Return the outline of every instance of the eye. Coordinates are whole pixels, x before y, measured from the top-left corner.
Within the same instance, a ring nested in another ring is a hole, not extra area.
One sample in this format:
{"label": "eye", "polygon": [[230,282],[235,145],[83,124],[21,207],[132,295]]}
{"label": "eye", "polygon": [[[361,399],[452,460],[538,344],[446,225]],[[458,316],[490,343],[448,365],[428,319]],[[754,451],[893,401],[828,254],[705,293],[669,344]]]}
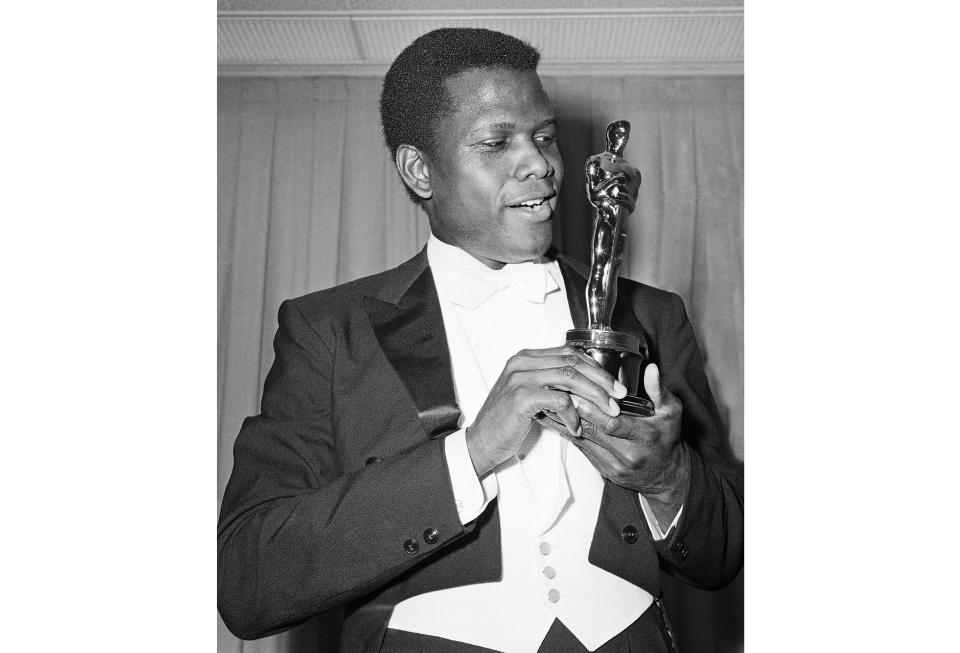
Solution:
{"label": "eye", "polygon": [[556,133],[543,133],[535,136],[535,140],[542,144],[548,145],[552,144],[556,142]]}
{"label": "eye", "polygon": [[490,139],[479,143],[486,150],[493,151],[501,149],[505,146],[507,140],[503,139]]}

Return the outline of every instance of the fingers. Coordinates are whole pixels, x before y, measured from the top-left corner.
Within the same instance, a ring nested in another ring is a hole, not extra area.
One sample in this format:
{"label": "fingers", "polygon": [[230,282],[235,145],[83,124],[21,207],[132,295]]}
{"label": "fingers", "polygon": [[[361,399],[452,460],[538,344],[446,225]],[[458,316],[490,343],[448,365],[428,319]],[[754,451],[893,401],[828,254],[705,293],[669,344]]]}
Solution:
{"label": "fingers", "polygon": [[570,438],[572,442],[586,454],[590,454],[591,460],[595,465],[602,464],[602,468],[598,467],[602,473],[619,473],[636,467],[641,464],[642,458],[646,455],[644,446],[639,446],[637,441],[615,436],[604,432],[597,426],[586,420],[581,420],[581,427],[582,437],[578,438]]}
{"label": "fingers", "polygon": [[573,347],[566,346],[540,350],[524,350],[513,356],[507,363],[504,370],[504,375],[511,384],[533,384],[565,390],[595,403],[611,414],[619,414],[619,407],[611,399],[621,398],[626,395],[627,389],[622,383],[607,372],[595,361],[585,353]]}
{"label": "fingers", "polygon": [[542,369],[565,366],[574,366],[583,373],[590,374],[602,384],[612,387],[615,380],[600,367],[598,363],[584,352],[572,346],[565,345],[556,347],[543,349],[528,349],[522,350],[510,358],[505,365],[505,371],[520,371],[532,369]]}
{"label": "fingers", "polygon": [[622,415],[618,412],[615,414],[606,411],[590,402],[575,402],[575,405],[581,418],[603,432],[616,437],[629,437],[629,430],[626,416]]}
{"label": "fingers", "polygon": [[662,391],[658,366],[654,363],[650,363],[646,368],[644,372],[644,387],[649,397],[653,402],[656,409],[660,408],[663,402]]}
{"label": "fingers", "polygon": [[644,387],[649,397],[654,404],[655,410],[658,413],[671,410],[673,405],[679,403],[676,398],[666,387],[661,384],[659,369],[655,363],[651,363],[646,368],[644,372]]}
{"label": "fingers", "polygon": [[586,359],[587,363],[582,367],[578,366],[577,369],[585,376],[605,389],[609,393],[611,397],[618,399],[623,398],[627,393],[627,389],[625,385],[615,378],[605,370],[595,361],[587,355],[576,350],[580,356]]}
{"label": "fingers", "polygon": [[[573,438],[570,440],[587,458],[600,473],[605,477],[609,478],[622,466],[614,452],[604,447],[599,443],[586,436],[581,439]],[[585,421],[583,426],[588,426]],[[585,427],[584,432],[589,431]]]}
{"label": "fingers", "polygon": [[594,361],[591,358],[577,348],[567,345],[560,345],[560,346],[538,349],[525,349],[521,350],[508,361],[508,367],[511,361],[517,360],[532,359],[571,354],[577,355],[588,363]]}
{"label": "fingers", "polygon": [[560,391],[543,388],[538,390],[528,398],[528,410],[531,411],[530,417],[542,426],[555,430],[559,426],[566,429],[570,435],[577,437],[581,432],[581,421],[570,394]]}
{"label": "fingers", "polygon": [[584,423],[582,419],[576,431],[572,432],[567,428],[565,424],[560,421],[558,417],[548,411],[544,411],[541,417],[536,417],[535,420],[542,428],[551,430],[556,432],[560,435],[569,439],[576,439],[582,436]]}
{"label": "fingers", "polygon": [[[611,389],[599,384],[588,376],[589,372],[577,366],[568,365],[559,367],[537,370],[531,370],[513,373],[510,380],[513,385],[531,387],[538,387],[563,391],[577,396],[584,401],[580,405],[593,404],[601,411],[611,416],[619,414],[620,409],[615,399],[610,395]],[[571,401],[571,409],[576,410]]]}

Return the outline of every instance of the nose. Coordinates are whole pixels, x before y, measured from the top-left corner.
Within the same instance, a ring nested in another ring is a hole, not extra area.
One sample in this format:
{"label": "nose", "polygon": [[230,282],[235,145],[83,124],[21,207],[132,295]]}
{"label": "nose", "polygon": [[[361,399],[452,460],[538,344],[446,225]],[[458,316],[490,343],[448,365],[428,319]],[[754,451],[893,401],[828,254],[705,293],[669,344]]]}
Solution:
{"label": "nose", "polygon": [[531,139],[520,148],[516,170],[516,175],[517,179],[522,180],[533,178],[540,179],[554,174],[554,166],[545,152],[541,150],[541,145]]}

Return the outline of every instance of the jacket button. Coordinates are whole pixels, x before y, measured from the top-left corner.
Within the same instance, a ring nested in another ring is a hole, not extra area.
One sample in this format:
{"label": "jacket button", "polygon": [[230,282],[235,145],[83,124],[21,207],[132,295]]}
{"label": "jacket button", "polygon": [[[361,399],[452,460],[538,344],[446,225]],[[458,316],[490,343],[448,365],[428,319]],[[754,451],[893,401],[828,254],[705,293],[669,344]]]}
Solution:
{"label": "jacket button", "polygon": [[637,529],[632,525],[626,525],[622,530],[621,534],[623,541],[629,544],[633,544],[637,542],[639,534]]}
{"label": "jacket button", "polygon": [[416,554],[419,550],[419,544],[415,539],[411,538],[404,541],[403,547],[406,552],[410,554]]}
{"label": "jacket button", "polygon": [[372,456],[368,458],[367,458],[365,462],[365,465],[369,465],[383,461],[380,457],[376,456]]}
{"label": "jacket button", "polygon": [[689,551],[687,547],[684,542],[675,542],[670,548],[676,557],[682,562],[688,557]]}
{"label": "jacket button", "polygon": [[423,536],[426,542],[430,544],[434,544],[438,541],[439,537],[439,532],[434,528],[429,528],[424,531]]}

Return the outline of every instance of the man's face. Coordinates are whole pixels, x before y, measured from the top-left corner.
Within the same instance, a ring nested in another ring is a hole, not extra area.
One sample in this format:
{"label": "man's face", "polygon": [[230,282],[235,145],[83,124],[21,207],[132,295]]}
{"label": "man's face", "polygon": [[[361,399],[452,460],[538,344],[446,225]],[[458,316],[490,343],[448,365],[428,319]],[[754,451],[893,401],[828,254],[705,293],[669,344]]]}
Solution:
{"label": "man's face", "polygon": [[428,159],[433,196],[426,206],[433,231],[440,240],[459,247],[491,267],[535,259],[545,253],[552,241],[552,227],[563,171],[563,167],[556,141],[556,127],[553,110],[536,73],[499,69],[471,69],[446,81],[454,112],[442,118],[438,125],[437,154]]}

